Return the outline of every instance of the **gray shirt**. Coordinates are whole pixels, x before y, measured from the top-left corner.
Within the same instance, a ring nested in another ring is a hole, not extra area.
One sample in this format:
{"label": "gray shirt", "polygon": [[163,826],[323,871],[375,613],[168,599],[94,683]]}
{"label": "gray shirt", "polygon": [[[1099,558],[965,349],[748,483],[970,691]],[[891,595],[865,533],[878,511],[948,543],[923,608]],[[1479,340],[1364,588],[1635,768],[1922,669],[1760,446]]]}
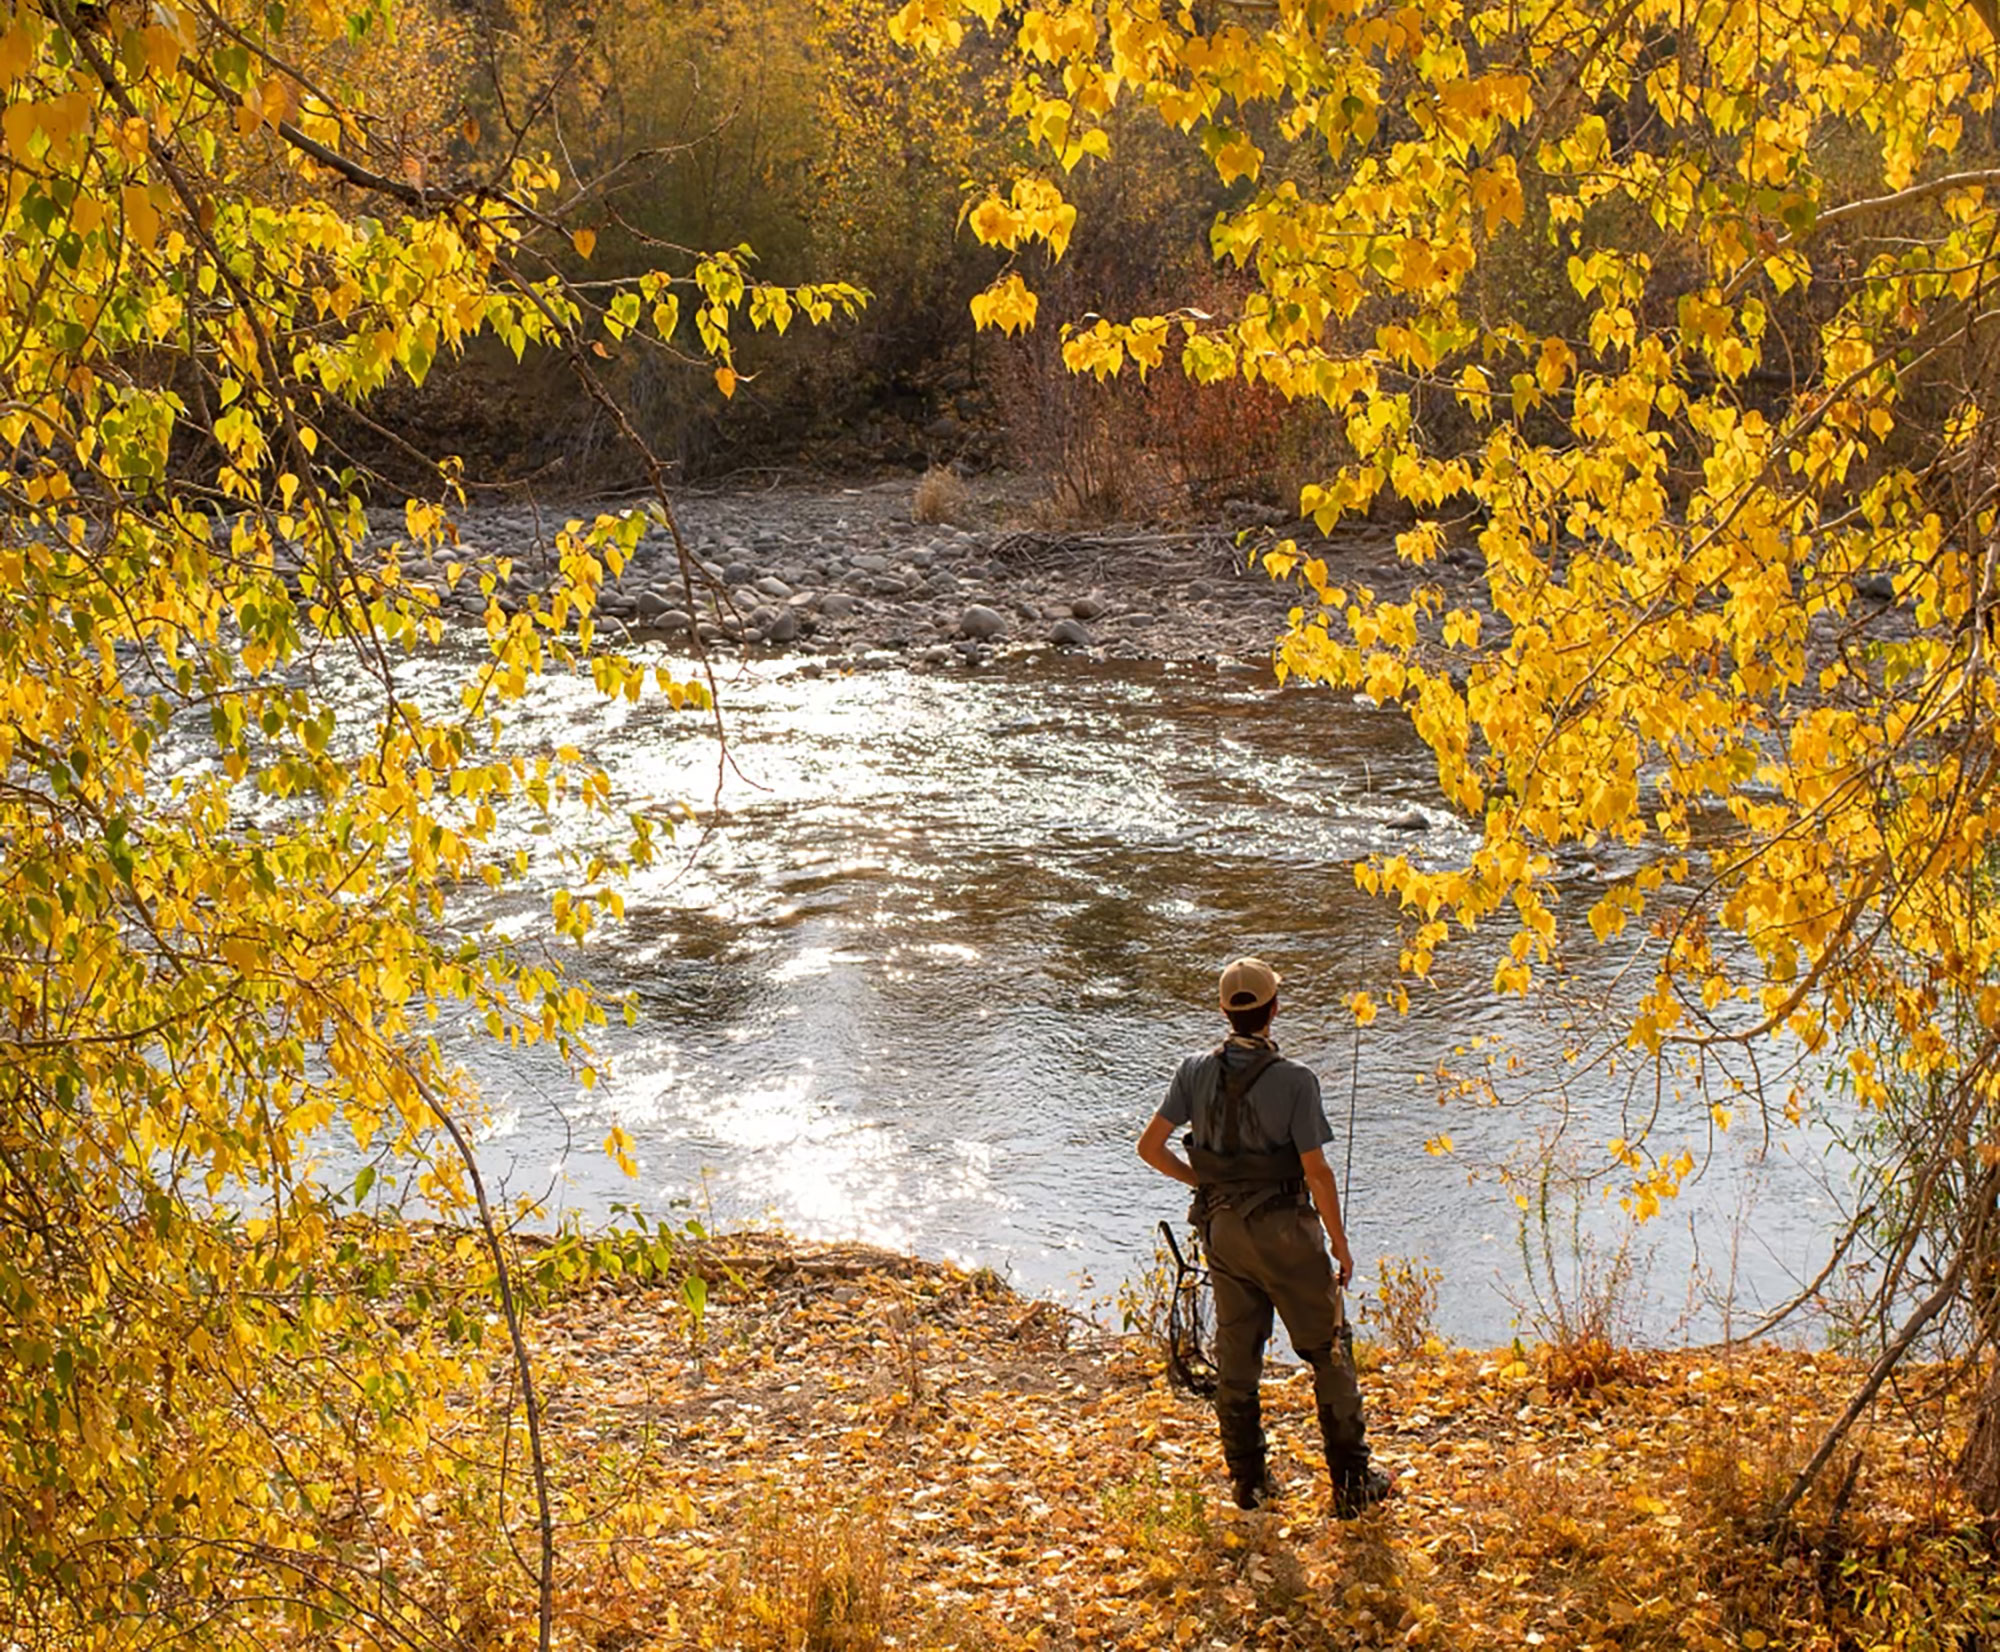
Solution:
{"label": "gray shirt", "polygon": [[[1289,1142],[1305,1155],[1334,1140],[1324,1111],[1317,1077],[1307,1066],[1282,1058],[1258,1077],[1247,1097],[1242,1148],[1250,1152],[1274,1151]],[[1248,1063],[1256,1053],[1256,1045],[1232,1039],[1220,1049],[1188,1057],[1177,1070],[1158,1115],[1174,1127],[1192,1124],[1199,1116],[1205,1129],[1196,1133],[1206,1143],[1219,1096],[1219,1075],[1225,1061],[1233,1072]]]}

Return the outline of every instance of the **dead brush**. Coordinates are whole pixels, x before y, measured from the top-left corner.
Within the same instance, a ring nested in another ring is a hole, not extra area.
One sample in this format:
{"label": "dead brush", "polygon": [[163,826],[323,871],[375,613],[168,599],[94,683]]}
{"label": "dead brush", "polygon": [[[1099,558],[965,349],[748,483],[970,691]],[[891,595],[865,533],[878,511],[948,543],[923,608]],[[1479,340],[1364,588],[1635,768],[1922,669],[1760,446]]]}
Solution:
{"label": "dead brush", "polygon": [[1516,1196],[1522,1212],[1518,1238],[1529,1300],[1516,1304],[1546,1350],[1544,1378],[1552,1399],[1586,1397],[1619,1383],[1648,1381],[1645,1363],[1630,1350],[1628,1336],[1639,1279],[1628,1231],[1609,1244],[1585,1227],[1582,1183],[1551,1162],[1540,1166],[1536,1199]]}
{"label": "dead brush", "polygon": [[1396,1354],[1406,1356],[1421,1353],[1438,1339],[1434,1325],[1442,1274],[1421,1257],[1382,1257],[1378,1263],[1378,1273],[1372,1301],[1364,1301],[1361,1314],[1380,1341]]}
{"label": "dead brush", "polygon": [[1120,1284],[1113,1300],[1123,1333],[1138,1339],[1149,1354],[1165,1360],[1169,1346],[1169,1314],[1175,1286],[1175,1269],[1164,1242],[1156,1237],[1150,1263]]}
{"label": "dead brush", "polygon": [[1685,1459],[1687,1511],[1699,1528],[1736,1534],[1765,1533],[1768,1514],[1810,1452],[1813,1442],[1796,1419],[1773,1407],[1759,1408],[1747,1418],[1734,1404],[1726,1411],[1705,1408],[1696,1414]]}
{"label": "dead brush", "polygon": [[1492,1480],[1495,1511],[1503,1517],[1512,1557],[1574,1569],[1603,1555],[1607,1532],[1625,1513],[1603,1481],[1555,1467],[1539,1454],[1526,1454],[1510,1458]]}
{"label": "dead brush", "polygon": [[793,1486],[768,1481],[752,1492],[738,1511],[734,1549],[714,1589],[696,1606],[698,1644],[757,1652],[877,1652],[901,1614],[891,1595],[888,1558],[876,1509],[864,1504],[844,1504],[823,1485]]}
{"label": "dead brush", "polygon": [[884,1329],[899,1386],[895,1401],[899,1414],[907,1419],[914,1416],[926,1399],[924,1361],[930,1335],[916,1301],[903,1282],[893,1281],[893,1301],[884,1318]]}
{"label": "dead brush", "polygon": [[1468,1519],[1449,1556],[1473,1585],[1496,1576],[1511,1576],[1520,1584],[1539,1579],[1528,1623],[1548,1646],[1616,1645],[1653,1648],[1729,1644],[1700,1638],[1680,1639],[1679,1629],[1697,1627],[1679,1524],[1661,1486],[1623,1466],[1610,1469],[1583,1456],[1566,1461],[1551,1458],[1543,1444],[1522,1444],[1463,1489]]}
{"label": "dead brush", "polygon": [[930,525],[963,525],[969,502],[967,490],[957,475],[947,467],[931,466],[918,480],[912,496],[911,517],[915,523]]}
{"label": "dead brush", "polygon": [[1575,1339],[1553,1342],[1548,1346],[1545,1381],[1552,1399],[1580,1398],[1617,1384],[1638,1385],[1652,1380],[1643,1359],[1599,1334],[1588,1334]]}
{"label": "dead brush", "polygon": [[1961,1506],[1922,1508],[1920,1487],[1890,1471],[1884,1487],[1870,1485],[1868,1452],[1851,1451],[1840,1473],[1826,1475],[1782,1522],[1772,1522],[1771,1511],[1815,1446],[1823,1420],[1809,1421],[1776,1394],[1769,1402],[1699,1413],[1686,1457],[1686,1514],[1701,1540],[1689,1550],[1703,1557],[1706,1586],[1726,1594],[1745,1621],[1823,1623],[1843,1646],[1895,1646],[1913,1652],[1953,1652],[1995,1645],[2000,1633],[2000,1575],[1994,1565],[1992,1533]]}

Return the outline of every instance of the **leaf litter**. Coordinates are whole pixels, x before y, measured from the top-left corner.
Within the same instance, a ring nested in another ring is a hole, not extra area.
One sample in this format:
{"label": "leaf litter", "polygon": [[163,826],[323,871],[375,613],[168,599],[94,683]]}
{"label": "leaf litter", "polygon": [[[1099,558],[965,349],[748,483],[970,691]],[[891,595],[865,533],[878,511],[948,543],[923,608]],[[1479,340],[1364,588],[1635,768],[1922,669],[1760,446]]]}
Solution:
{"label": "leaf litter", "polygon": [[[1142,1337],[1112,1335],[1053,1303],[1023,1300],[994,1276],[871,1249],[745,1234],[714,1242],[697,1262],[712,1284],[698,1324],[673,1286],[600,1277],[547,1305],[536,1325],[551,1454],[562,1492],[563,1641],[610,1652],[745,1646],[855,1652],[867,1647],[1304,1649],[1391,1646],[1622,1648],[1963,1646],[2000,1626],[1992,1547],[1950,1487],[1950,1440],[1938,1432],[1935,1403],[1880,1409],[1852,1439],[1862,1466],[1818,1490],[1781,1531],[1760,1518],[1853,1391],[1855,1365],[1838,1355],[1754,1345],[1671,1352],[1619,1351],[1611,1381],[1565,1398],[1550,1391],[1548,1351],[1363,1350],[1361,1378],[1376,1461],[1397,1478],[1397,1498],[1351,1524],[1334,1520],[1303,1368],[1267,1365],[1263,1399],[1280,1497],[1272,1510],[1240,1513],[1229,1500],[1208,1407],[1168,1389],[1158,1351]],[[520,1611],[487,1619],[476,1641],[509,1645],[529,1633],[531,1591],[520,1587]]]}

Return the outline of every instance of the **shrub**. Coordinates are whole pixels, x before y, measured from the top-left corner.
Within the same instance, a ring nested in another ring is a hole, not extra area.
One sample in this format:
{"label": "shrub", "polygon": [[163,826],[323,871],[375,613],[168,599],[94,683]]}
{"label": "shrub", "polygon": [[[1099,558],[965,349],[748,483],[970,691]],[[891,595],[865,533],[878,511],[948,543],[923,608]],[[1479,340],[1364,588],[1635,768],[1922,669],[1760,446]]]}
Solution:
{"label": "shrub", "polygon": [[1396,1353],[1406,1355],[1419,1353],[1436,1338],[1435,1317],[1442,1274],[1423,1258],[1385,1257],[1380,1258],[1373,1302],[1363,1302],[1362,1316],[1380,1332],[1380,1340]]}
{"label": "shrub", "polygon": [[1522,1308],[1529,1327],[1548,1350],[1546,1381],[1553,1398],[1586,1394],[1618,1381],[1638,1380],[1644,1368],[1626,1349],[1637,1272],[1628,1230],[1612,1244],[1585,1227],[1584,1180],[1566,1173],[1562,1165],[1547,1159],[1538,1169],[1535,1196],[1520,1198],[1519,1242],[1528,1297]]}
{"label": "shrub", "polygon": [[965,521],[969,502],[966,489],[955,473],[946,467],[932,466],[920,477],[913,494],[911,510],[912,521],[925,524],[961,524]]}

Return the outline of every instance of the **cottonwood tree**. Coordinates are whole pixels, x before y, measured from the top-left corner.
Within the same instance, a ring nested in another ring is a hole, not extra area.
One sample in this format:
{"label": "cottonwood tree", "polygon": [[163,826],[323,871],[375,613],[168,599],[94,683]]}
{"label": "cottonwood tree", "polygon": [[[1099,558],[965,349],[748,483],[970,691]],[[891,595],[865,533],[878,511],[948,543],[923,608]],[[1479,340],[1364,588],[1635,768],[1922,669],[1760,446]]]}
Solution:
{"label": "cottonwood tree", "polygon": [[[1403,709],[1436,756],[1439,785],[1481,834],[1463,865],[1384,855],[1358,873],[1409,916],[1403,971],[1420,980],[1454,933],[1508,925],[1493,987],[1526,994],[1582,945],[1619,949],[1643,988],[1617,1033],[1723,1129],[1745,1107],[1796,1119],[1810,1095],[1755,1082],[1762,1065],[1835,1067],[1861,1110],[1898,1114],[1895,1221],[1872,1281],[1882,1330],[1857,1415],[1898,1358],[1955,1315],[1990,1358],[2000,1182],[2000,905],[1991,898],[2000,805],[1994,654],[2000,643],[1995,432],[2000,162],[1993,137],[1994,39],[1983,11],[1919,0],[1279,1],[1267,5],[909,0],[896,25],[907,42],[944,51],[980,22],[1010,37],[1022,66],[1012,104],[1044,164],[973,208],[969,223],[989,245],[1061,252],[1075,221],[1062,181],[1079,164],[1111,164],[1107,112],[1135,99],[1202,150],[1238,193],[1212,227],[1212,252],[1256,277],[1238,309],[1066,322],[1064,354],[1075,371],[1245,378],[1324,405],[1343,421],[1347,449],[1300,500],[1324,536],[1373,511],[1398,511],[1415,595],[1392,601],[1341,579],[1337,545],[1282,544],[1266,560],[1302,597],[1276,653],[1280,674],[1356,687]],[[1644,1121],[1612,1147],[1641,1215],[1676,1193],[1701,1143]],[[1987,1384],[1965,1478],[1981,1509],[2000,1510],[2000,1374]],[[1454,604],[1424,571],[1455,534],[1484,553],[1483,600]],[[1037,297],[1011,263],[974,308],[984,325],[1034,322]],[[1558,898],[1557,876],[1586,852],[1609,874],[1582,912]],[[1833,1449],[1832,1438],[1780,1501],[1788,1510]]]}
{"label": "cottonwood tree", "polygon": [[[496,1037],[558,1045],[587,1079],[594,999],[545,961],[451,936],[454,892],[515,879],[524,860],[495,839],[508,811],[597,810],[605,846],[552,901],[551,931],[579,937],[618,902],[609,875],[650,851],[661,823],[615,809],[605,778],[574,752],[509,742],[504,711],[544,671],[584,672],[605,692],[705,705],[706,687],[609,652],[595,628],[596,597],[648,526],[638,513],[571,523],[556,534],[548,587],[503,602],[508,565],[455,543],[459,469],[444,459],[392,532],[369,536],[367,472],[337,441],[366,427],[369,397],[487,334],[515,350],[562,351],[593,396],[603,355],[641,347],[706,361],[722,394],[734,388],[731,329],[853,309],[854,290],[759,285],[737,252],[585,287],[565,278],[592,249],[591,189],[541,156],[529,108],[476,132],[450,93],[450,17],[364,5],[19,0],[0,23],[5,199],[0,229],[0,1464],[0,1640],[13,1647],[260,1646],[289,1631],[347,1645],[436,1646],[512,1617],[551,1637],[554,1520],[511,1264],[467,1144],[478,1106],[429,1033],[439,1014],[482,1021]],[[439,591],[407,573],[412,551],[485,594],[472,665],[457,699],[425,704],[398,682],[399,666],[442,636]],[[453,1257],[351,1215],[393,1176],[442,1215],[485,1219]],[[367,1167],[329,1187],[312,1169],[329,1132],[358,1146]],[[661,476],[610,399],[604,410]],[[649,519],[672,529],[663,490]]]}

